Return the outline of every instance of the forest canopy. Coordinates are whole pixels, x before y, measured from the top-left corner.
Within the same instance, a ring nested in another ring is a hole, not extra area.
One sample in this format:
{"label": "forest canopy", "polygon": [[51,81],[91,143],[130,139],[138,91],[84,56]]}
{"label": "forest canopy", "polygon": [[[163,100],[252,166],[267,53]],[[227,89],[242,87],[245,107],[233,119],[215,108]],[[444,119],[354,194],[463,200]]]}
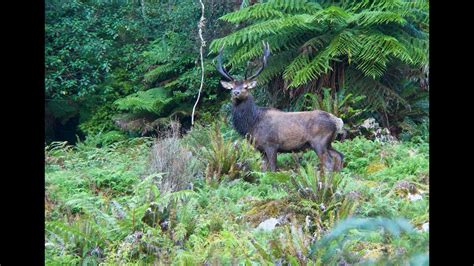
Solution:
{"label": "forest canopy", "polygon": [[[225,113],[228,108],[228,93],[218,84],[221,77],[215,69],[215,58],[220,47],[225,46],[224,58],[228,69],[239,76],[257,67],[262,51],[261,41],[268,41],[272,50],[268,66],[258,78],[257,100],[260,104],[291,111],[322,109],[343,116],[347,126],[360,125],[364,119],[373,118],[397,136],[425,120],[428,115],[428,1],[320,1],[298,0],[240,1],[206,1],[204,35],[207,44],[204,48],[205,83],[197,111],[197,120],[206,123],[212,122],[215,113]],[[189,128],[191,111],[200,85],[199,39],[197,29],[201,8],[199,1],[69,1],[47,0],[46,5],[45,45],[46,141],[67,140],[74,144],[77,135],[82,139],[87,135],[108,132],[128,136],[152,135],[172,118],[179,119],[185,128]],[[331,107],[329,102],[339,102]]]}

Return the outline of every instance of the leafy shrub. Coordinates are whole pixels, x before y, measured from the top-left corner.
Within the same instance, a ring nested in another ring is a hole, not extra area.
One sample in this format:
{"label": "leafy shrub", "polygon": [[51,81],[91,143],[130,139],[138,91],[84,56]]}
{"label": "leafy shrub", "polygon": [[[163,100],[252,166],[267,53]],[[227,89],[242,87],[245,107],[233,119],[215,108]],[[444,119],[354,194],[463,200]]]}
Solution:
{"label": "leafy shrub", "polygon": [[291,179],[292,183],[303,198],[312,200],[317,202],[323,203],[328,201],[331,197],[335,196],[337,190],[342,180],[340,175],[336,173],[324,174],[320,174],[311,163],[305,167],[300,167],[298,174],[293,175]]}
{"label": "leafy shrub", "polygon": [[[99,134],[103,132],[113,131],[118,129],[113,122],[113,115],[116,111],[114,109],[111,104],[106,104],[97,108],[93,114],[86,120],[80,123],[78,127],[86,136],[91,135]],[[84,116],[86,115],[81,115]]]}
{"label": "leafy shrub", "polygon": [[411,141],[411,142],[419,144],[424,143],[428,143],[429,141],[429,125],[427,120],[424,120],[424,121],[420,123],[416,123],[407,117],[400,125],[403,131],[400,135],[400,139],[406,141]]}
{"label": "leafy shrub", "polygon": [[320,174],[312,164],[308,163],[307,167],[300,167],[297,174],[292,175],[291,181],[298,194],[297,200],[292,205],[295,210],[306,215],[310,215],[316,222],[316,226],[319,232],[326,228],[330,227],[335,220],[342,219],[353,213],[356,206],[356,200],[342,193],[344,185],[342,175],[335,173]]}
{"label": "leafy shrub", "polygon": [[399,180],[403,179],[418,182],[424,182],[425,176],[428,175],[429,167],[428,153],[426,150],[420,149],[416,146],[411,146],[404,144],[399,145],[388,145],[381,153],[381,160],[387,167],[368,176],[368,179],[373,180],[386,181],[390,184],[392,184]]}
{"label": "leafy shrub", "polygon": [[78,141],[78,143],[76,143],[76,147],[81,148],[86,146],[89,147],[96,147],[98,148],[106,146],[112,144],[112,143],[126,140],[126,137],[122,132],[114,130],[110,131],[105,131],[101,130],[95,134],[88,134],[84,141]]}
{"label": "leafy shrub", "polygon": [[369,164],[374,161],[380,157],[381,148],[382,144],[377,142],[371,141],[361,137],[357,137],[349,141],[339,142],[335,141],[333,147],[344,154],[344,160],[346,164],[344,170],[352,171],[357,173],[361,173],[365,171]]}
{"label": "leafy shrub", "polygon": [[271,263],[278,262],[284,265],[307,265],[308,261],[308,257],[310,250],[310,245],[312,241],[312,237],[307,227],[299,225],[296,220],[277,231],[281,234],[275,235],[267,243],[268,251],[260,244],[256,240],[250,241],[255,247],[261,257],[259,262],[266,263]]}
{"label": "leafy shrub", "polygon": [[236,136],[234,131],[221,132],[221,128],[223,125],[220,121],[207,128],[203,128],[197,131],[191,131],[188,135],[186,141],[198,158],[206,165],[205,176],[208,183],[218,183],[225,178],[233,179],[241,177],[248,178],[252,171],[260,170],[261,166],[261,162],[260,155],[245,139],[232,141]]}
{"label": "leafy shrub", "polygon": [[384,194],[377,191],[376,189],[371,189],[372,194],[369,200],[362,203],[359,207],[357,213],[365,217],[372,217],[381,216],[391,218],[396,216],[399,202],[384,196]]}

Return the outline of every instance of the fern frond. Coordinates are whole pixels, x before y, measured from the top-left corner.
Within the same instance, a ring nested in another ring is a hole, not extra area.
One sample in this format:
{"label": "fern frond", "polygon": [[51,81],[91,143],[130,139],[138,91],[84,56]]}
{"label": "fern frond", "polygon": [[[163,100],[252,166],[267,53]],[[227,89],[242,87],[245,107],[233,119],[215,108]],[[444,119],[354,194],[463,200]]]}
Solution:
{"label": "fern frond", "polygon": [[287,80],[290,80],[294,78],[298,71],[299,71],[305,67],[309,64],[310,60],[309,54],[306,52],[302,52],[304,53],[301,53],[285,68],[283,77]]}
{"label": "fern frond", "polygon": [[161,209],[162,210],[167,207],[171,204],[176,205],[176,204],[184,202],[196,196],[196,192],[195,192],[191,190],[182,190],[166,194],[158,200],[158,204]]}
{"label": "fern frond", "polygon": [[357,58],[356,62],[356,67],[362,71],[366,75],[374,78],[379,77],[384,73],[387,63],[389,60],[389,56],[393,56],[400,59],[405,62],[409,63],[413,62],[405,47],[395,38],[391,36],[377,33],[373,34],[367,35],[358,35],[359,41],[360,42],[365,44],[357,51],[355,51],[355,55]]}
{"label": "fern frond", "polygon": [[163,78],[167,75],[171,73],[176,70],[176,65],[174,62],[170,62],[156,67],[152,70],[144,74],[144,81],[149,83]]}
{"label": "fern frond", "polygon": [[[343,42],[347,40],[347,38],[334,38],[329,44],[314,57],[311,61],[307,62],[307,60],[303,55],[301,58],[297,58],[295,64],[290,65],[285,78],[291,80],[289,87],[295,87],[299,86],[319,77],[321,75],[332,69],[330,65],[330,61],[337,55],[344,51],[339,49],[339,46],[344,45],[351,47],[351,46]],[[300,66],[302,67],[298,70],[295,70]],[[353,47],[354,45],[352,42],[351,44]]]}
{"label": "fern frond", "polygon": [[146,111],[155,113],[159,113],[163,107],[167,104],[173,100],[169,96],[169,92],[162,88],[154,88],[146,91],[140,91],[136,93],[120,99],[116,100],[115,103],[120,110],[125,110],[135,112]]}
{"label": "fern frond", "polygon": [[356,14],[351,18],[350,23],[355,23],[360,26],[369,26],[379,24],[395,23],[403,25],[407,22],[399,12],[379,11],[367,11]]}
{"label": "fern frond", "polygon": [[296,73],[288,87],[290,88],[299,86],[306,83],[311,80],[318,78],[321,75],[332,69],[330,65],[331,55],[334,51],[326,49],[321,52],[312,59],[309,64],[305,66]]}
{"label": "fern frond", "polygon": [[319,28],[311,22],[315,20],[314,16],[306,14],[300,14],[298,15],[292,15],[256,23],[222,38],[213,41],[210,46],[210,51],[215,53],[223,46],[227,47],[232,46],[239,46],[243,44],[255,44],[266,37],[274,35],[281,31],[296,30],[313,30]]}
{"label": "fern frond", "polygon": [[269,58],[269,62],[267,67],[264,70],[258,77],[258,80],[259,84],[264,84],[271,80],[274,77],[284,72],[285,68],[289,65],[291,61],[297,53],[296,49],[292,49],[294,50],[288,50],[284,52],[278,54]]}
{"label": "fern frond", "polygon": [[267,3],[272,7],[281,9],[287,12],[301,12],[310,13],[315,12],[321,9],[322,8],[320,4],[315,2],[310,2],[306,0],[271,0]]}
{"label": "fern frond", "polygon": [[401,7],[404,1],[405,0],[360,0],[362,1],[347,2],[347,7],[354,11],[363,10],[381,10],[379,9],[386,10],[395,9]]}
{"label": "fern frond", "polygon": [[283,34],[276,36],[270,36],[259,39],[259,41],[255,43],[249,43],[241,46],[233,55],[228,64],[236,65],[241,64],[252,59],[260,58],[263,52],[261,41],[266,41],[270,44],[270,48],[272,56],[268,59],[270,59],[282,51],[286,51],[291,50],[298,47],[306,41],[307,32],[298,29],[294,30],[288,30]]}
{"label": "fern frond", "polygon": [[272,8],[275,6],[270,3],[263,3],[261,4],[253,5],[239,10],[234,12],[229,13],[219,18],[220,19],[232,23],[239,23],[246,20],[253,19],[270,18],[279,17],[283,17],[284,13],[282,11]]}
{"label": "fern frond", "polygon": [[340,24],[346,24],[347,22],[350,18],[352,14],[346,10],[340,7],[336,6],[329,6],[329,7],[322,9],[317,12],[313,14],[315,18],[314,21],[317,23],[326,23],[334,26]]}
{"label": "fern frond", "polygon": [[262,259],[262,262],[272,262],[272,260],[271,255],[267,252],[265,250],[257,241],[253,240],[251,240],[252,245],[255,247]]}
{"label": "fern frond", "polygon": [[61,221],[57,220],[58,221],[51,221],[46,223],[45,226],[47,231],[53,232],[57,235],[58,235],[62,236],[65,240],[69,240],[72,238],[77,238],[81,241],[88,242],[88,244],[92,244],[92,240],[85,234],[80,230],[77,227],[66,224]]}

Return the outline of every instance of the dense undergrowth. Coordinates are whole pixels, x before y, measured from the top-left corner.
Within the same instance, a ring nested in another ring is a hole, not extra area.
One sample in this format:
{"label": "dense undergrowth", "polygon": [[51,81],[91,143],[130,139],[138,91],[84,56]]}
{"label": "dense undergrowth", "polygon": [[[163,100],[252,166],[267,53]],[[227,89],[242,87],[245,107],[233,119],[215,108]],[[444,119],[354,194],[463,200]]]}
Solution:
{"label": "dense undergrowth", "polygon": [[[104,136],[98,135],[73,147],[57,141],[46,147],[46,195],[45,202],[46,234],[45,253],[47,265],[72,264],[117,264],[238,265],[306,265],[392,263],[396,264],[410,262],[420,266],[428,263],[428,233],[425,228],[429,221],[429,199],[428,144],[426,136],[416,136],[402,142],[380,142],[359,137],[334,143],[334,147],[344,153],[346,165],[341,173],[330,176],[320,176],[315,169],[317,158],[313,151],[295,154],[281,154],[278,158],[279,171],[275,173],[260,173],[260,156],[247,141],[240,138],[222,122],[210,126],[198,126],[182,138],[173,128],[159,139],[141,138],[123,140],[103,141]],[[261,228],[270,221],[277,221],[275,228]]]}
{"label": "dense undergrowth", "polygon": [[[275,0],[262,1],[204,0],[206,22],[203,34],[207,44],[204,52],[205,82],[195,118],[204,125],[195,125],[188,133],[191,111],[200,83],[199,41],[196,24],[201,13],[201,5],[195,0],[168,1],[49,1],[45,2],[45,85],[46,164],[45,171],[46,265],[132,265],[136,264],[213,265],[336,265],[368,264],[423,265],[428,264],[429,185],[428,102],[429,86],[428,43],[429,1],[331,1]],[[262,172],[262,157],[225,122],[215,122],[217,113],[229,120],[231,112],[228,91],[219,86],[220,76],[215,68],[216,52],[224,45],[226,67],[237,77],[249,74],[259,66],[262,40],[272,47],[268,65],[258,78],[258,88],[253,93],[258,105],[290,111],[324,110],[344,119],[344,135],[332,145],[345,155],[345,166],[340,173],[324,176],[317,172],[318,158],[313,151],[278,155],[278,172]],[[80,129],[80,140],[73,140]]]}

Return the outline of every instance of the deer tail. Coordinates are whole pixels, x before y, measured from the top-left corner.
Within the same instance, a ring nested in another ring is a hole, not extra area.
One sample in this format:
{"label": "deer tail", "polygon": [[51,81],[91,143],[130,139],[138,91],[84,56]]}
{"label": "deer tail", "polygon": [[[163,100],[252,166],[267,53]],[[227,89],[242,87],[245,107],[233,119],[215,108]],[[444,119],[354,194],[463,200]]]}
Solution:
{"label": "deer tail", "polygon": [[344,124],[342,119],[335,116],[333,116],[333,120],[336,126],[336,133],[339,134],[344,132],[343,130],[343,126]]}

